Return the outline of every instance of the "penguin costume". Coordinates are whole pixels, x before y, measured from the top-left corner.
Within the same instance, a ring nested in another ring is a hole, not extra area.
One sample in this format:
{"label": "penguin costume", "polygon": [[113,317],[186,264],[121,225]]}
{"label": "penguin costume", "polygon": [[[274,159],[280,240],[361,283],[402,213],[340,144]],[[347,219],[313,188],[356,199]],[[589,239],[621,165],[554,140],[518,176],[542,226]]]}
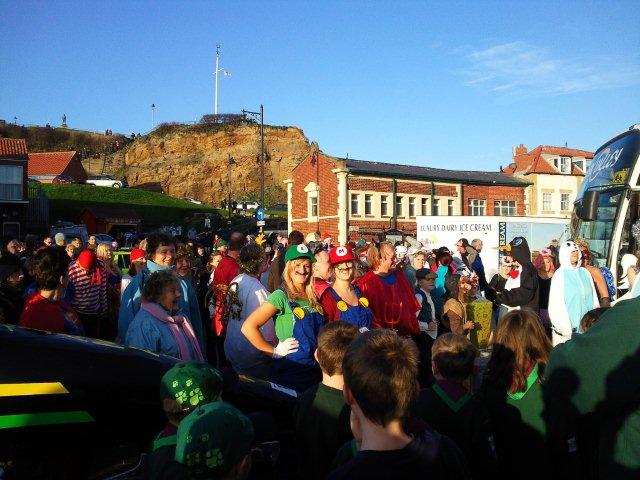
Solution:
{"label": "penguin costume", "polygon": [[[548,311],[552,327],[552,338],[554,346],[565,342],[570,339],[573,333],[579,332],[580,322],[585,313],[600,306],[594,283],[587,269],[581,266],[581,254],[578,246],[572,241],[564,241],[559,248],[559,256],[560,266],[552,276],[549,299]],[[571,256],[576,250],[578,256],[576,266],[572,265]]]}
{"label": "penguin costume", "polygon": [[507,254],[511,256],[518,265],[512,272],[503,290],[495,292],[495,299],[497,303],[506,307],[510,310],[518,308],[528,308],[538,313],[539,309],[538,298],[538,277],[537,272],[531,260],[531,255],[527,240],[523,237],[515,237],[509,244],[505,250]]}

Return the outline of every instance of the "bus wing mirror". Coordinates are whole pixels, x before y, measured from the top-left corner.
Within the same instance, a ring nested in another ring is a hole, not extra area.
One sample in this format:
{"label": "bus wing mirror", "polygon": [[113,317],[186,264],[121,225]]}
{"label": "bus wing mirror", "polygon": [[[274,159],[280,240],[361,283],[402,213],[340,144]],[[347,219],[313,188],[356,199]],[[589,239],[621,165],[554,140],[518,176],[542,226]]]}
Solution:
{"label": "bus wing mirror", "polygon": [[596,190],[587,190],[583,196],[582,201],[580,212],[580,216],[581,220],[590,221],[596,220],[597,216],[597,212],[599,201],[600,192]]}

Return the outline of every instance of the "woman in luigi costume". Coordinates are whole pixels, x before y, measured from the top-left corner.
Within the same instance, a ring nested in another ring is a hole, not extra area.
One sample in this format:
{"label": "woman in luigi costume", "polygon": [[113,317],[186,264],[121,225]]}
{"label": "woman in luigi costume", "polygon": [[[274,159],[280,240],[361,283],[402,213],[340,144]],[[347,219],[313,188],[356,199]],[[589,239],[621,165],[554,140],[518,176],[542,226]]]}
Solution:
{"label": "woman in luigi costume", "polygon": [[[549,358],[552,346],[537,315],[528,309],[510,311],[500,321],[495,333],[492,353],[485,372],[481,389],[481,396],[489,412],[494,429],[496,451],[500,469],[504,472],[513,472],[521,470],[524,465],[531,474],[526,478],[544,478],[552,475],[550,464],[550,444],[546,443],[547,432],[546,427],[550,413],[545,407],[542,388],[544,370]],[[569,429],[566,429],[567,436],[564,446],[571,444]]]}
{"label": "woman in luigi costume", "polygon": [[[273,382],[302,392],[321,380],[321,373],[318,365],[314,358],[319,330],[326,321],[323,311],[315,295],[312,280],[312,264],[316,260],[305,244],[290,246],[285,253],[285,266],[282,276],[282,286],[269,295],[266,301],[245,320],[241,330],[254,347],[273,358],[269,378]],[[258,329],[274,316],[276,334],[278,341],[276,348],[266,341]]]}
{"label": "woman in luigi costume", "polygon": [[342,320],[355,326],[362,331],[370,329],[372,323],[373,315],[370,309],[368,300],[362,293],[360,289],[351,283],[355,276],[355,258],[352,248],[348,246],[339,246],[329,251],[329,259],[335,282],[322,294],[321,303],[328,321]]}

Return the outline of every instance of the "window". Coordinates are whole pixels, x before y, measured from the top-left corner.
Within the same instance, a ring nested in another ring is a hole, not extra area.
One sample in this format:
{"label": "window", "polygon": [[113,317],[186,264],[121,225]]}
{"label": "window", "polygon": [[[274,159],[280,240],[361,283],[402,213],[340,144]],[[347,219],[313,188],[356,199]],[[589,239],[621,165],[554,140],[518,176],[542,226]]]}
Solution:
{"label": "window", "polygon": [[561,157],[560,160],[560,172],[563,173],[567,174],[571,172],[571,158],[569,157]]}
{"label": "window", "polygon": [[486,211],[485,200],[470,199],[468,203],[469,215],[474,216],[482,216],[486,215]]}
{"label": "window", "polygon": [[454,214],[454,200],[449,199],[448,202],[447,208],[448,210],[448,216],[453,216]]}
{"label": "window", "polygon": [[565,212],[570,210],[569,205],[569,194],[567,193],[561,193],[560,195],[560,199],[561,211]]}
{"label": "window", "polygon": [[543,203],[542,210],[546,212],[551,211],[552,209],[552,194],[548,192],[543,192]]}
{"label": "window", "polygon": [[494,201],[494,215],[499,216],[516,216],[516,201],[510,200],[500,200],[498,201]]}
{"label": "window", "polygon": [[438,216],[439,214],[439,199],[435,198],[434,197],[433,204],[433,208],[432,215]]}
{"label": "window", "polygon": [[365,215],[372,215],[372,197],[374,197],[370,194],[366,194],[365,197]]}
{"label": "window", "polygon": [[409,197],[409,217],[414,217],[416,216],[415,211],[415,197]]}
{"label": "window", "polygon": [[359,195],[357,194],[351,194],[351,214],[354,215],[359,215]]}
{"label": "window", "polygon": [[0,166],[0,199],[5,200],[23,200],[23,166],[8,166]]}
{"label": "window", "polygon": [[380,212],[381,216],[387,216],[389,215],[388,210],[388,196],[386,195],[381,195],[380,200]]}
{"label": "window", "polygon": [[427,207],[427,198],[422,198],[421,201],[421,215],[428,215],[429,213]]}
{"label": "window", "polygon": [[574,160],[574,162],[573,163],[584,172],[585,170],[585,164],[584,160]]}
{"label": "window", "polygon": [[402,200],[404,198],[400,196],[396,196],[396,216],[399,217],[403,216],[402,204]]}
{"label": "window", "polygon": [[310,195],[308,198],[308,217],[317,217],[318,215],[318,200],[317,193],[314,195]]}

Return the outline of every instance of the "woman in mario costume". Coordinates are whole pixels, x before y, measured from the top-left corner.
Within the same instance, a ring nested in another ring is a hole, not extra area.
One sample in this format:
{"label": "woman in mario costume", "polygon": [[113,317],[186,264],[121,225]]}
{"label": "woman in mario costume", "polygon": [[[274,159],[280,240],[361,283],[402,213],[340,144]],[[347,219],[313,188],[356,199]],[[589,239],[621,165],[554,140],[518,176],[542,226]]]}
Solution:
{"label": "woman in mario costume", "polygon": [[370,309],[368,300],[359,288],[351,284],[355,276],[355,258],[352,248],[348,246],[339,246],[329,251],[329,259],[335,282],[325,290],[321,298],[321,303],[328,321],[342,320],[355,326],[362,331],[370,329],[372,323],[373,315]]}
{"label": "woman in mario costume", "polygon": [[[254,347],[273,358],[269,378],[273,382],[302,392],[320,381],[321,373],[314,356],[319,330],[325,322],[324,312],[316,297],[312,283],[312,264],[316,259],[304,244],[290,246],[285,253],[285,266],[282,277],[282,286],[269,295],[266,301],[245,320],[241,330]],[[275,348],[265,340],[259,328],[275,315],[275,332],[279,342]]]}

